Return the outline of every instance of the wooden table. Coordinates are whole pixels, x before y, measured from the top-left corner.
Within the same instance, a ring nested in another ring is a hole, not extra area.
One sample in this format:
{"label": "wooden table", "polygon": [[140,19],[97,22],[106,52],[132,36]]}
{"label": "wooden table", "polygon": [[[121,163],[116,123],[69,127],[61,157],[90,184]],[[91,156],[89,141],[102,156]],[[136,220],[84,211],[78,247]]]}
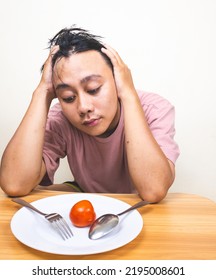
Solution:
{"label": "wooden table", "polygon": [[[118,260],[191,260],[216,260],[216,204],[212,201],[206,198],[196,195],[177,193],[169,193],[163,201],[157,204],[149,205],[138,210],[144,218],[144,226],[140,234],[130,243],[120,248],[107,252],[93,255],[75,256],[68,256],[45,253],[28,247],[17,240],[13,235],[10,228],[10,222],[13,215],[20,207],[14,203],[0,189],[0,260],[35,260],[39,259],[44,260]],[[30,202],[46,197],[63,194],[63,192],[50,191],[44,190],[36,190],[24,198]],[[139,201],[138,196],[133,194],[109,194],[110,197],[114,197],[126,202],[131,205]]]}

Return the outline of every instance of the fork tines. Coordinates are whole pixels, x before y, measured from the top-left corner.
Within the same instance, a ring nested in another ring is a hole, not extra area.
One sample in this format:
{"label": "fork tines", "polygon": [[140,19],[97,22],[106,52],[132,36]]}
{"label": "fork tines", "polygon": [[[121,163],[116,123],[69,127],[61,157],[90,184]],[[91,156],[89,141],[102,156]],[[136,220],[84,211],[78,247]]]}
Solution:
{"label": "fork tines", "polygon": [[52,223],[52,224],[60,234],[63,239],[65,240],[71,238],[73,235],[72,231],[67,223],[62,216],[56,213],[50,213],[52,214],[47,214],[45,217],[48,221]]}

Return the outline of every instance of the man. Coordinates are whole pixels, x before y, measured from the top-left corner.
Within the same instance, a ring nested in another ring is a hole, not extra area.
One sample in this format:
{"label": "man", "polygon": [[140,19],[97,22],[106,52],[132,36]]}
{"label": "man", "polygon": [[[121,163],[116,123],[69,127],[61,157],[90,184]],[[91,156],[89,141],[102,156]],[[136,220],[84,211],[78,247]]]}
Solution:
{"label": "man", "polygon": [[[10,196],[20,196],[28,194],[38,185],[49,185],[53,183],[54,174],[58,167],[60,158],[67,156],[69,165],[78,187],[85,192],[109,192],[126,193],[137,192],[142,198],[151,202],[157,202],[165,197],[175,178],[175,162],[179,154],[178,147],[174,140],[174,108],[168,101],[157,95],[135,90],[130,71],[117,52],[109,46],[101,44],[100,38],[83,29],[73,27],[61,30],[50,42],[50,53],[43,67],[43,72],[39,85],[34,91],[30,105],[22,121],[3,154],[0,175],[1,188]],[[57,97],[60,102],[50,109],[52,100]]]}

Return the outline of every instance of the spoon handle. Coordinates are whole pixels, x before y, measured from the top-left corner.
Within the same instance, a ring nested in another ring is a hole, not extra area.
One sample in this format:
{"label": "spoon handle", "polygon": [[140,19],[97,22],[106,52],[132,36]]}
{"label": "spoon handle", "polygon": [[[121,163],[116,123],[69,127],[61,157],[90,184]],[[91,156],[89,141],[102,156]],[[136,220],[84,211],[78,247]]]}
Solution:
{"label": "spoon handle", "polygon": [[150,202],[146,201],[142,201],[144,200],[141,201],[137,203],[131,207],[122,212],[118,214],[118,216],[122,215],[132,210],[139,208],[148,204],[150,204]]}

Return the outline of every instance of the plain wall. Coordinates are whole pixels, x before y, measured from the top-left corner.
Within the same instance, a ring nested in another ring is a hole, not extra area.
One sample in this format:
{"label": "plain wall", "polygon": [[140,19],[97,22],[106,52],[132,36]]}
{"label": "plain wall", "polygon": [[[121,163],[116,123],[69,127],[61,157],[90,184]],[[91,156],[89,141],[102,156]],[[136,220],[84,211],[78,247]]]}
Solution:
{"label": "plain wall", "polygon": [[[216,0],[147,0],[119,1],[113,0],[105,1],[93,0],[89,1],[55,0],[8,0],[1,4],[0,17],[0,75],[1,79],[0,108],[0,156],[21,120],[31,99],[32,92],[40,80],[40,67],[48,55],[47,44],[48,40],[62,28],[75,24],[103,37],[105,41],[116,49],[131,69],[136,87],[145,90],[157,93],[170,100],[176,106],[176,139],[182,151],[176,165],[176,180],[169,192],[183,192],[199,194],[210,198],[216,201],[216,146],[216,101]],[[62,164],[55,177],[57,183],[72,179],[67,165],[67,161],[63,159]]]}

